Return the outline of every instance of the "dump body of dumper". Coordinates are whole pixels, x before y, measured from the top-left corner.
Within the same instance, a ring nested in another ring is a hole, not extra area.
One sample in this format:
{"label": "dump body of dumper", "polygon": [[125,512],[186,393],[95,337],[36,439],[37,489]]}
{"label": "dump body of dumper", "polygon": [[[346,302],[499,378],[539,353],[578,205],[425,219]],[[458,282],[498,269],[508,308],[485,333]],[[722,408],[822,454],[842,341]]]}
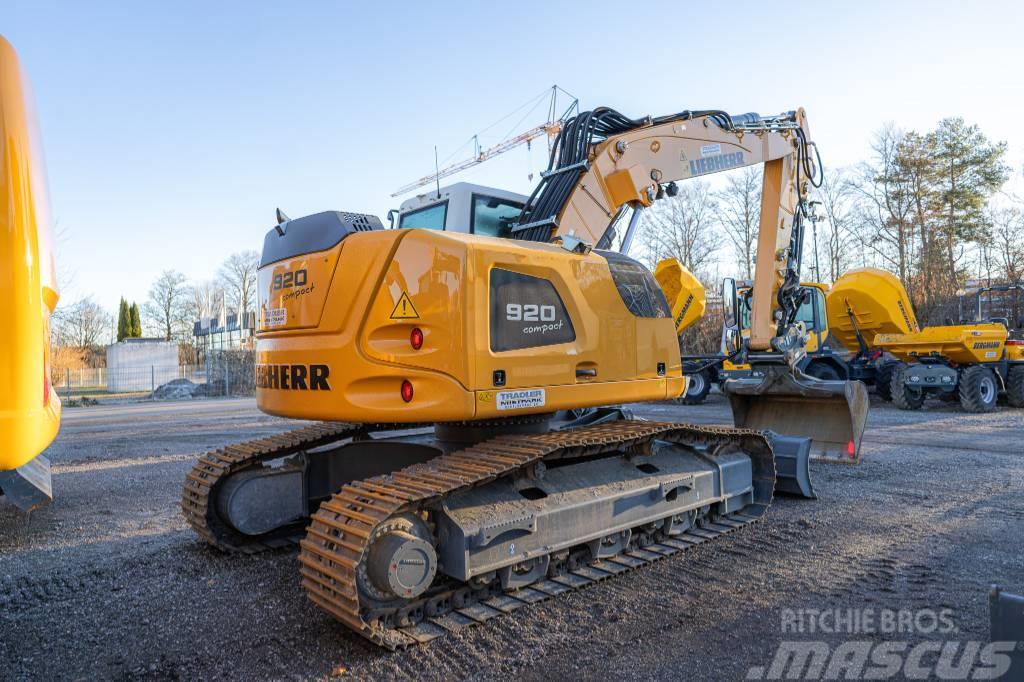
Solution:
{"label": "dump body of dumper", "polygon": [[839,278],[827,293],[826,300],[827,317],[831,334],[847,349],[854,350],[860,348],[856,334],[859,331],[867,348],[875,348],[877,334],[907,334],[917,332],[919,328],[907,292],[897,277],[889,272],[873,268],[863,268],[850,271]]}
{"label": "dump body of dumper", "polygon": [[40,454],[54,438],[59,428],[61,404],[49,383],[49,320],[59,298],[52,252],[44,170],[27,83],[13,48],[0,36],[0,285],[6,301],[0,344],[0,462],[0,489],[8,501],[28,510],[46,503],[51,499],[49,464]]}
{"label": "dump body of dumper", "polygon": [[996,361],[1002,358],[1004,347],[1008,334],[1007,329],[1000,323],[977,323],[968,325],[930,327],[910,334],[878,334],[874,340],[874,345],[888,352],[903,361],[909,361],[919,357],[938,355],[958,364],[973,364]]}
{"label": "dump body of dumper", "polygon": [[677,333],[680,334],[702,318],[706,309],[706,294],[704,286],[697,277],[674,258],[661,260],[657,265],[654,273],[655,279],[665,295],[675,323]]}

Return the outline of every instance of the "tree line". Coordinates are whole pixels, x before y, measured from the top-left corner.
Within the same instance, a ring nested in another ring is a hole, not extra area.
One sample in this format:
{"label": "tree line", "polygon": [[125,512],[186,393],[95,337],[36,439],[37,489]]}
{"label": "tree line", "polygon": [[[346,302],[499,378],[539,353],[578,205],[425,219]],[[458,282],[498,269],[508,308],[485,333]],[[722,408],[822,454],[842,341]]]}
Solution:
{"label": "tree line", "polygon": [[96,302],[91,294],[59,306],[52,319],[51,343],[57,348],[97,349],[109,343],[143,336],[144,329],[147,336],[182,343],[191,343],[194,322],[198,320],[254,310],[256,303],[256,274],[260,256],[254,249],[231,254],[220,266],[214,278],[192,282],[183,274],[173,269],[163,271],[149,286],[144,303],[141,307],[134,302],[130,304],[122,296],[116,317]]}
{"label": "tree line", "polygon": [[[1024,276],[1024,201],[1006,188],[1014,172],[1006,161],[1007,143],[991,141],[980,129],[961,118],[947,118],[930,131],[902,130],[888,123],[873,135],[869,159],[845,168],[825,168],[823,185],[810,196],[815,220],[806,223],[803,277],[829,283],[851,268],[870,266],[886,269],[900,277],[925,325],[954,322],[956,297],[971,283],[1019,282]],[[760,208],[761,168],[751,167],[729,173],[719,189],[699,179],[684,184],[676,197],[664,201],[644,213],[640,254],[651,266],[661,258],[672,255],[703,279],[711,292],[718,289],[723,261],[736,264],[725,273],[748,279],[752,276]]]}

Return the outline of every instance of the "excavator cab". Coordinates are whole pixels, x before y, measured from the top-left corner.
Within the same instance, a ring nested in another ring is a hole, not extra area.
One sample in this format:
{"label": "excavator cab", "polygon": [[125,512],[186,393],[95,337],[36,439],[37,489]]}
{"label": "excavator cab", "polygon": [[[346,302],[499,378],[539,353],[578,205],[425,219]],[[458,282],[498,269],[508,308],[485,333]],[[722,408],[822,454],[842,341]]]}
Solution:
{"label": "excavator cab", "polygon": [[48,459],[40,454],[54,438],[60,425],[61,403],[51,387],[49,373],[49,319],[59,299],[51,243],[45,180],[27,82],[12,46],[0,36],[0,284],[8,301],[0,343],[0,458],[0,498],[26,511],[47,504],[51,498],[51,483]]}

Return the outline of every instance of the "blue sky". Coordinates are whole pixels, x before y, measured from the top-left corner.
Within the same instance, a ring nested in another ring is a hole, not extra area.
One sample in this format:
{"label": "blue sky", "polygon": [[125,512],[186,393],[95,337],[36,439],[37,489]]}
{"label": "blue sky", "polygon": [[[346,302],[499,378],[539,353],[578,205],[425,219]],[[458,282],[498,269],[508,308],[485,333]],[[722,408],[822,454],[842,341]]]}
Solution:
{"label": "blue sky", "polygon": [[[608,104],[633,117],[702,107],[770,113],[804,106],[827,165],[848,165],[866,156],[871,133],[888,120],[908,128],[928,128],[945,116],[963,115],[992,137],[1010,142],[1010,158],[1019,170],[1024,146],[1019,120],[1024,107],[1023,2],[695,3],[498,3],[55,2],[6,0],[0,10],[0,32],[17,48],[35,89],[58,234],[58,267],[70,281],[65,300],[89,294],[112,309],[122,295],[142,301],[154,276],[170,267],[196,279],[211,278],[227,253],[260,246],[278,205],[293,217],[330,208],[383,214],[399,202],[388,196],[395,188],[431,171],[435,143],[443,160],[471,136],[555,82],[579,97],[584,108]],[[522,148],[457,178],[529,191],[527,172],[544,166],[543,144],[530,155]],[[508,131],[499,125],[488,143]]]}

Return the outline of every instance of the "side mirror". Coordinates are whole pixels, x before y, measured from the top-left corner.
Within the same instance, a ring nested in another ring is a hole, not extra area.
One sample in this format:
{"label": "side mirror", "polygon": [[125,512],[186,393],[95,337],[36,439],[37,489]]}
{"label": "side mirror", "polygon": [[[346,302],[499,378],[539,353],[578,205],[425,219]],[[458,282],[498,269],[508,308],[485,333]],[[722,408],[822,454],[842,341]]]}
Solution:
{"label": "side mirror", "polygon": [[398,209],[389,209],[386,216],[389,223],[389,229],[395,229],[395,224],[394,220],[397,213],[398,215]]}
{"label": "side mirror", "polygon": [[740,331],[738,294],[735,280],[731,278],[724,278],[722,289],[723,325],[722,347],[725,353],[731,355],[739,350],[742,343],[742,336]]}
{"label": "side mirror", "polygon": [[722,288],[722,296],[723,314],[726,327],[739,329],[738,302],[738,296],[735,278],[724,278]]}

